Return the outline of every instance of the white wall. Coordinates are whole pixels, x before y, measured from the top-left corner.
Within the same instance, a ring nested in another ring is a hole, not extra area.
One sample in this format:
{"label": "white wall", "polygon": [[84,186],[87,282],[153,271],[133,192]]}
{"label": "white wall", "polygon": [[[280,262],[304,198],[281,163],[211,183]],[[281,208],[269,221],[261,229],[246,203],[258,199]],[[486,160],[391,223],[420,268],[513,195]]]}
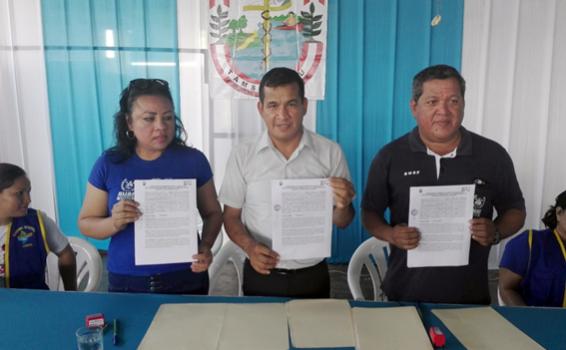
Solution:
{"label": "white wall", "polygon": [[23,167],[27,172],[32,184],[32,206],[41,209],[52,217],[56,218],[53,163],[47,94],[46,76],[44,60],[40,3],[36,0],[1,0],[0,5],[0,93],[2,110],[0,120],[0,161],[13,163]]}
{"label": "white wall", "polygon": [[566,139],[564,135],[566,128],[566,1],[558,0],[465,0],[465,6],[462,72],[467,81],[465,126],[500,143],[510,152],[525,199],[528,216],[524,227],[535,228],[542,227],[540,220],[543,214],[554,201],[555,196],[566,189]]}

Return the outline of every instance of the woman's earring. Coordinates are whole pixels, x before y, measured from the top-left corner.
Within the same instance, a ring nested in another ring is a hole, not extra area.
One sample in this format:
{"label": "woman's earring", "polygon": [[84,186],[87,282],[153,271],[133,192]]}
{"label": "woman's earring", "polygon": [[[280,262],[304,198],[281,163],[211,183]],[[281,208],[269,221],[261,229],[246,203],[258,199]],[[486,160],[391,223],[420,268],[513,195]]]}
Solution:
{"label": "woman's earring", "polygon": [[129,130],[128,129],[125,133],[127,137],[127,138],[132,139],[136,138],[135,137],[134,133],[132,132],[134,131]]}

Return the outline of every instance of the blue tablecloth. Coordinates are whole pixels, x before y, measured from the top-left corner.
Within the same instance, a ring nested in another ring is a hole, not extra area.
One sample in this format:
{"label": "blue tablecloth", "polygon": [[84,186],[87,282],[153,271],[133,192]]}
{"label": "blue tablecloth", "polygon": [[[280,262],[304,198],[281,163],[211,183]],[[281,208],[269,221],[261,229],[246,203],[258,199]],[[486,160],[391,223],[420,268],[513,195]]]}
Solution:
{"label": "blue tablecloth", "polygon": [[[511,307],[507,307],[493,306],[493,308],[509,321],[543,347],[550,350],[555,350],[566,349],[566,309],[560,308]],[[421,312],[423,322],[427,328],[431,326],[439,326],[446,336],[446,349],[465,349],[457,339],[453,336],[439,319],[431,313],[432,309],[458,308],[475,307],[467,305],[425,304],[418,304],[417,306]]]}
{"label": "blue tablecloth", "polygon": [[[166,295],[106,293],[60,292],[8,289],[0,289],[0,309],[2,316],[0,323],[0,349],[58,349],[76,349],[74,331],[84,325],[84,315],[103,312],[106,320],[119,319],[121,344],[115,348],[112,344],[112,331],[105,332],[105,349],[135,349],[141,341],[160,305],[166,303],[219,303],[226,302],[235,303],[284,302],[288,299],[276,298],[245,297],[174,296]],[[503,308],[496,307],[497,311],[547,349],[566,349],[566,309]],[[432,325],[440,326],[447,336],[447,349],[463,349],[461,345],[429,310],[433,308],[462,307],[457,305],[420,304],[416,305],[420,311],[426,328]],[[384,307],[416,304],[384,303],[352,301],[351,306],[374,307]],[[352,348],[334,348],[351,350]]]}

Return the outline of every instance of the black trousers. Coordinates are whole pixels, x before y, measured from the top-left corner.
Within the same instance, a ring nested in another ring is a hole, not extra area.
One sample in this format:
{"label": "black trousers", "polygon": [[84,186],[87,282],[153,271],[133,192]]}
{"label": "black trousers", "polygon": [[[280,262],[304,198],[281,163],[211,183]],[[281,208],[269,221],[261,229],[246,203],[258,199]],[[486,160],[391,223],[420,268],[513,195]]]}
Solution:
{"label": "black trousers", "polygon": [[247,258],[244,265],[243,290],[244,295],[249,296],[269,296],[299,298],[330,298],[330,278],[328,270],[328,266],[325,260],[311,267],[293,270],[281,269],[272,269],[269,275],[260,274],[253,269],[249,260]]}

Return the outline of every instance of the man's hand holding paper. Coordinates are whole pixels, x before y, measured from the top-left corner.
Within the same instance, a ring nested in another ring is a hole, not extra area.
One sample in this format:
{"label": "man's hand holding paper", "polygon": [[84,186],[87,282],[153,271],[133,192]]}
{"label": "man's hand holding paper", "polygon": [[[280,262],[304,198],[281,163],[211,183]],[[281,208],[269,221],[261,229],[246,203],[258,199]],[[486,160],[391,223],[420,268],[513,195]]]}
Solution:
{"label": "man's hand holding paper", "polygon": [[329,177],[329,184],[333,192],[333,196],[334,204],[337,208],[342,209],[348,207],[351,203],[355,196],[355,190],[353,184],[349,181],[343,178],[335,177]]}
{"label": "man's hand holding paper", "polygon": [[488,246],[493,245],[496,231],[495,223],[491,220],[486,218],[475,218],[470,221],[470,230],[472,239],[476,241],[480,244],[484,246]]}
{"label": "man's hand holding paper", "polygon": [[259,242],[255,242],[250,248],[245,251],[248,257],[252,266],[257,272],[265,275],[270,274],[270,270],[276,267],[279,260],[279,256],[276,252]]}
{"label": "man's hand holding paper", "polygon": [[410,227],[405,224],[400,224],[391,228],[391,239],[388,241],[392,244],[402,249],[408,250],[416,248],[418,246],[420,239],[420,234],[417,228],[413,227]]}

